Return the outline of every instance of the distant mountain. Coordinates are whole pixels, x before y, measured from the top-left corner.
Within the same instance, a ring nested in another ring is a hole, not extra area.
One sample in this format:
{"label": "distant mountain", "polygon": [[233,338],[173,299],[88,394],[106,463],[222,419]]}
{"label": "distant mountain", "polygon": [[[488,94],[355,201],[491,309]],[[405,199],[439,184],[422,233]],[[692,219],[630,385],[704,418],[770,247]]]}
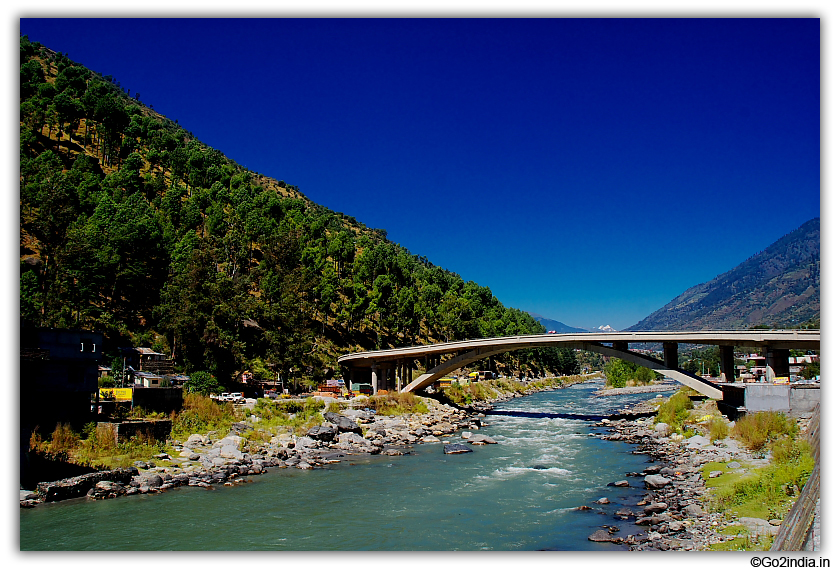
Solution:
{"label": "distant mountain", "polygon": [[590,332],[584,329],[572,327],[561,322],[544,317],[535,313],[526,311],[530,315],[541,324],[545,326],[547,331],[551,331],[552,330],[558,333],[586,332]]}
{"label": "distant mountain", "polygon": [[660,309],[626,330],[632,331],[693,329],[700,330],[742,329],[760,325],[776,328],[790,328],[809,321],[819,322],[820,304],[820,218],[814,218],[731,270],[706,283],[692,287]]}

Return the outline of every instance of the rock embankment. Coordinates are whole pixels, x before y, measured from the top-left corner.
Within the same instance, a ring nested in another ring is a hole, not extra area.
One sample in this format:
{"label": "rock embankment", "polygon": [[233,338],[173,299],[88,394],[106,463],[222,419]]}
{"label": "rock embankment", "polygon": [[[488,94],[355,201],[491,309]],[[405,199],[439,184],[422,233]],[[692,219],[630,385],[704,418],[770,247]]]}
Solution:
{"label": "rock embankment", "polygon": [[636,386],[617,388],[608,388],[606,387],[595,392],[595,396],[609,396],[633,394],[654,393],[677,389],[680,385],[675,382],[664,382],[647,386]]}
{"label": "rock embankment", "polygon": [[667,424],[654,424],[653,417],[631,421],[626,419],[604,420],[598,423],[612,433],[600,436],[604,439],[628,442],[637,446],[633,453],[649,455],[653,463],[640,473],[632,472],[625,475],[640,480],[647,492],[637,504],[637,509],[622,508],[614,513],[617,520],[634,520],[641,531],[622,537],[610,530],[599,529],[590,536],[590,540],[607,541],[624,544],[631,550],[707,550],[710,545],[731,540],[733,536],[720,533],[725,526],[743,525],[752,533],[776,534],[780,520],[769,521],[745,519],[726,520],[722,514],[707,511],[708,492],[701,471],[704,466],[712,462],[725,464],[728,472],[743,472],[766,462],[755,458],[735,441],[728,439],[711,442],[705,437],[698,435],[685,439],[680,436],[669,436]]}

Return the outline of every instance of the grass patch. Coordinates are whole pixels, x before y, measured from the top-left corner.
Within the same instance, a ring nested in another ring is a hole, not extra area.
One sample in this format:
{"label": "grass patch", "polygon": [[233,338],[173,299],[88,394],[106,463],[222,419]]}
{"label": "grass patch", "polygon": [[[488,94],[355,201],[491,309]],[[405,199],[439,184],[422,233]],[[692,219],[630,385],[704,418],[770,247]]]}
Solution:
{"label": "grass patch", "polygon": [[172,436],[177,439],[185,439],[194,433],[205,433],[212,431],[227,433],[236,419],[233,405],[229,403],[219,403],[206,396],[195,393],[185,393],[183,407],[181,411],[172,415]]}
{"label": "grass patch", "polygon": [[280,431],[289,432],[299,435],[304,435],[311,428],[321,424],[324,420],[322,413],[324,409],[324,402],[309,397],[306,401],[282,400],[273,400],[261,398],[257,400],[253,411],[254,415],[260,418],[249,435],[253,434],[257,439],[268,441],[272,434]]}
{"label": "grass patch", "polygon": [[741,525],[732,525],[721,529],[721,534],[732,536],[734,539],[723,542],[709,545],[709,549],[715,551],[768,551],[772,545],[773,537],[769,535],[753,536],[745,526]]}
{"label": "grass patch", "polygon": [[429,413],[428,408],[422,399],[410,393],[392,392],[389,391],[387,395],[379,395],[368,398],[367,405],[370,409],[374,409],[376,414],[389,416],[404,415],[416,413]]}
{"label": "grass patch", "polygon": [[[814,467],[808,444],[802,440],[789,439],[785,440],[778,440],[774,446],[775,453],[771,464],[756,470],[750,475],[727,472],[725,464],[717,463],[704,466],[703,473],[706,484],[714,493],[710,504],[714,510],[731,513],[738,517],[754,517],[766,519],[778,518],[782,520],[796,499]],[[709,473],[715,470],[725,471],[723,475],[714,479],[708,479]]]}

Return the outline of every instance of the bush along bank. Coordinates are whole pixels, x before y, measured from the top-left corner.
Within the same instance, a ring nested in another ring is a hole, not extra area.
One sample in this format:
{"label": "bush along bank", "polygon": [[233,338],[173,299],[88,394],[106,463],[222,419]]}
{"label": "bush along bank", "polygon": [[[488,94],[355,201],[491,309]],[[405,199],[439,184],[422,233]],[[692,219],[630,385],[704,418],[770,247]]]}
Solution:
{"label": "bush along bank", "polygon": [[519,381],[508,378],[501,378],[471,382],[467,384],[454,384],[444,389],[439,392],[441,399],[457,406],[468,406],[478,408],[486,408],[495,403],[516,397],[520,397],[543,391],[560,389],[601,376],[597,373],[595,374],[540,378],[527,381]]}
{"label": "bush along bank", "polygon": [[647,405],[659,408],[658,416],[633,420],[603,420],[598,423],[612,433],[600,437],[637,445],[633,453],[649,455],[653,464],[641,473],[627,473],[628,477],[642,478],[646,493],[638,503],[638,510],[623,509],[614,513],[617,519],[634,520],[641,532],[621,537],[602,530],[592,534],[591,539],[626,544],[629,550],[767,550],[813,467],[807,444],[798,437],[799,429],[795,420],[773,413],[749,414],[735,423],[721,417],[713,400],[694,404],[682,390],[666,401],[659,399],[650,401]]}

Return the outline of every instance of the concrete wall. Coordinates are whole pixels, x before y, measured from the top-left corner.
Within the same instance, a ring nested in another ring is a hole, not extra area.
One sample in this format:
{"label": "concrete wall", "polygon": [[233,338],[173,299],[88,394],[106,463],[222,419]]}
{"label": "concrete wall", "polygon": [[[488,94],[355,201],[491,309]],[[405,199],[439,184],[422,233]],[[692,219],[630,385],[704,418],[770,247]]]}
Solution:
{"label": "concrete wall", "polygon": [[821,392],[819,384],[797,384],[789,385],[781,384],[777,385],[771,384],[756,383],[745,385],[744,404],[748,412],[765,411],[778,411],[798,415],[812,412],[819,401]]}
{"label": "concrete wall", "polygon": [[780,385],[760,383],[747,384],[745,388],[745,406],[748,412],[765,411],[774,411],[789,412],[790,408],[789,396],[790,388],[788,385]]}
{"label": "concrete wall", "polygon": [[820,384],[811,384],[797,385],[795,384],[790,386],[790,403],[791,413],[799,415],[801,414],[813,412],[816,406],[820,402],[821,394]]}
{"label": "concrete wall", "polygon": [[169,420],[157,420],[155,421],[141,421],[109,422],[99,422],[97,426],[108,426],[114,431],[116,442],[122,442],[126,441],[133,437],[139,437],[148,436],[158,441],[164,441],[169,437],[172,427],[172,422]]}
{"label": "concrete wall", "polygon": [[141,407],[147,411],[153,411],[167,413],[174,411],[180,411],[183,405],[183,390],[180,388],[139,388],[135,387],[133,393],[133,398],[132,405],[135,407]]}

